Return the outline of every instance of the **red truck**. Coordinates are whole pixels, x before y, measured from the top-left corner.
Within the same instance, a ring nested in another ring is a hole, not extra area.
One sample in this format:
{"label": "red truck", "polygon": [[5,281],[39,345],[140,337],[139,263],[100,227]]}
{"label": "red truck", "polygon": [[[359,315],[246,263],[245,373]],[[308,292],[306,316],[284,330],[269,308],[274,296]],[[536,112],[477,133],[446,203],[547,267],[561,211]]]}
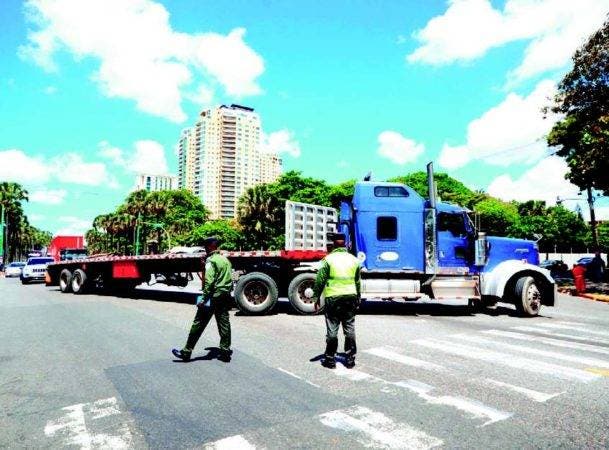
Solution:
{"label": "red truck", "polygon": [[66,260],[76,259],[79,257],[86,256],[86,252],[84,244],[84,236],[72,235],[74,236],[55,236],[50,243],[47,254],[54,258],[55,262]]}

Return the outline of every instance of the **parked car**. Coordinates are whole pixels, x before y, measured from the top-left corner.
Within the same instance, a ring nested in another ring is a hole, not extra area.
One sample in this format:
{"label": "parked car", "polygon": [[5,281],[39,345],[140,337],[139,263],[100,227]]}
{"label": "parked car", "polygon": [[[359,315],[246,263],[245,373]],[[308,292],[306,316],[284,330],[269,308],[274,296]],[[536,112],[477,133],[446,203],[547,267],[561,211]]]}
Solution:
{"label": "parked car", "polygon": [[54,259],[51,257],[33,257],[29,258],[25,266],[24,266],[20,277],[22,284],[27,284],[32,281],[43,281],[45,278],[46,269],[49,264],[54,262]]}
{"label": "parked car", "polygon": [[563,261],[554,259],[549,259],[541,262],[539,265],[542,268],[549,270],[553,278],[569,276],[569,269],[567,265]]}
{"label": "parked car", "polygon": [[20,277],[22,272],[23,267],[27,264],[23,262],[12,262],[6,266],[5,273],[5,277]]}

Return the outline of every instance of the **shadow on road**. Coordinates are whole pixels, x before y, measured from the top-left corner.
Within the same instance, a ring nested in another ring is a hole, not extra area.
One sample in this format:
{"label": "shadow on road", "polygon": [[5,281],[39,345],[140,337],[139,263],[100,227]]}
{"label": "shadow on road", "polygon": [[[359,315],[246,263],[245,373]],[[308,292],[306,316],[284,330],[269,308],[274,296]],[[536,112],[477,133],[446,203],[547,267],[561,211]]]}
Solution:
{"label": "shadow on road", "polygon": [[[413,316],[473,316],[477,314],[492,316],[502,316],[519,317],[516,310],[507,306],[499,305],[494,309],[475,309],[465,305],[454,305],[438,303],[424,303],[396,301],[368,300],[362,302],[357,315]],[[126,291],[95,291],[94,295],[102,295],[135,300],[145,300],[195,305],[198,293],[183,291],[174,291],[139,288],[134,290]],[[291,305],[287,299],[281,298],[271,312],[264,315],[301,315]],[[243,316],[256,317],[237,310],[236,315]],[[238,308],[233,299],[233,308]],[[51,290],[59,291],[58,287]]]}

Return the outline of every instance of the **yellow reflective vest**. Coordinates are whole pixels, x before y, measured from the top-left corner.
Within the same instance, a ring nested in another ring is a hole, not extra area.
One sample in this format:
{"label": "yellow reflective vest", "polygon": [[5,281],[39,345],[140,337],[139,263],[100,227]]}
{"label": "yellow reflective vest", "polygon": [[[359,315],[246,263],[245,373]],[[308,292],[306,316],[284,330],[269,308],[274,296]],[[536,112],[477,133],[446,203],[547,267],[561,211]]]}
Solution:
{"label": "yellow reflective vest", "polygon": [[356,257],[349,253],[343,248],[335,249],[335,250],[324,258],[323,263],[328,266],[320,271],[321,279],[325,278],[325,286],[322,292],[326,298],[348,295],[359,295],[359,278],[360,262]]}

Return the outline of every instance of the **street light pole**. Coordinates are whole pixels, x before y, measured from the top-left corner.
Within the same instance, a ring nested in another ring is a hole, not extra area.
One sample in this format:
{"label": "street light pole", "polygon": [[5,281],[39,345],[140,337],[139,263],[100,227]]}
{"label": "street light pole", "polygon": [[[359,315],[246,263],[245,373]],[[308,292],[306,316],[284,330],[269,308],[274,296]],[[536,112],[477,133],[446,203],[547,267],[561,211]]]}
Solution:
{"label": "street light pole", "polygon": [[0,204],[0,229],[1,227],[0,234],[0,252],[2,266],[6,264],[5,257],[5,228],[4,209],[4,205]]}
{"label": "street light pole", "polygon": [[594,202],[595,200],[592,194],[592,189],[589,185],[587,188],[587,199],[590,211],[590,220],[594,251],[598,250],[598,239],[596,221],[595,217]]}

